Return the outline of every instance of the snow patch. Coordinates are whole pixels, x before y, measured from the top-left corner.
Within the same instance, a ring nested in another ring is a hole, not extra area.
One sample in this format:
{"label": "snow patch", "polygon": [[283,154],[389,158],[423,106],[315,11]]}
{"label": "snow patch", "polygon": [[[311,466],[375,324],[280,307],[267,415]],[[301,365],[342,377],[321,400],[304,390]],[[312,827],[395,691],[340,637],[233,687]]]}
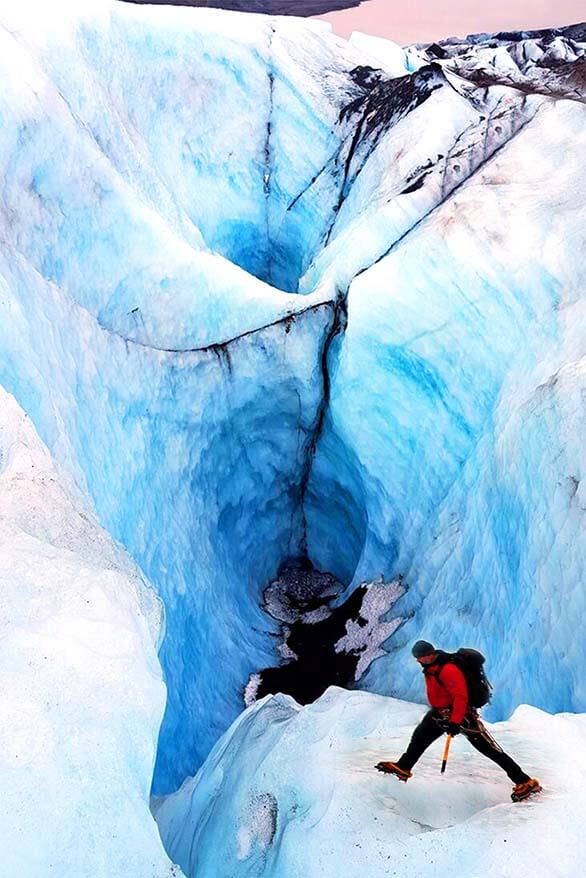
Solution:
{"label": "snow patch", "polygon": [[358,619],[349,619],[346,625],[346,633],[335,645],[336,652],[354,653],[360,655],[356,668],[354,679],[358,682],[374,660],[385,654],[383,645],[404,620],[400,616],[388,621],[382,621],[383,617],[390,611],[393,605],[407,591],[400,578],[386,583],[382,577],[371,583],[362,584],[365,589]]}

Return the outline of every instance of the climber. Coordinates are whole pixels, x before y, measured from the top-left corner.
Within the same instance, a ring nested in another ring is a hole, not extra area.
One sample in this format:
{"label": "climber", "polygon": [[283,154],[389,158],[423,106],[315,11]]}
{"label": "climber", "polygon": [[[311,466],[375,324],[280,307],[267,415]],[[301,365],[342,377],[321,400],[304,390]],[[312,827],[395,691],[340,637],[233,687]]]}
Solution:
{"label": "climber", "polygon": [[[407,750],[396,762],[379,762],[376,768],[383,772],[392,774],[405,783],[412,775],[411,770],[426,749],[445,732],[453,736],[461,732],[479,752],[493,761],[505,771],[514,784],[511,798],[516,802],[542,790],[538,780],[528,776],[512,758],[506,754],[489,734],[478,716],[478,707],[486,703],[490,696],[490,687],[481,668],[485,658],[474,650],[462,650],[452,655],[437,649],[428,642],[419,640],[413,645],[412,654],[421,666],[425,679],[428,700],[431,707],[414,731]],[[468,664],[471,655],[472,665]]]}

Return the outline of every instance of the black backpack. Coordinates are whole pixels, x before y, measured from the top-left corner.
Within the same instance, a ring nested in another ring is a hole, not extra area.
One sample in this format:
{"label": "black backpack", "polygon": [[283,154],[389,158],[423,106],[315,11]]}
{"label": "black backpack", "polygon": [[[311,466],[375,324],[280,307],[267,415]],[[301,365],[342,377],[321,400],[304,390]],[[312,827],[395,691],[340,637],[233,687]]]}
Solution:
{"label": "black backpack", "polygon": [[[480,708],[486,705],[491,699],[492,687],[484,672],[485,657],[477,650],[469,648],[460,648],[456,653],[440,653],[440,662],[442,666],[448,663],[456,665],[465,676],[468,690],[469,706],[475,708]],[[436,680],[442,685],[439,675]]]}

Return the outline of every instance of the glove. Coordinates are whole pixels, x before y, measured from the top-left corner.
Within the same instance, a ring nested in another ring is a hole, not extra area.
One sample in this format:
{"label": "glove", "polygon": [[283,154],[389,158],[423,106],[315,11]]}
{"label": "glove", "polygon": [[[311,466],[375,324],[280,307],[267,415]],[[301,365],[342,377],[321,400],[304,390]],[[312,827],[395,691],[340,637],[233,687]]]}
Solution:
{"label": "glove", "polygon": [[454,736],[460,733],[461,727],[459,723],[448,722],[445,727],[447,734]]}

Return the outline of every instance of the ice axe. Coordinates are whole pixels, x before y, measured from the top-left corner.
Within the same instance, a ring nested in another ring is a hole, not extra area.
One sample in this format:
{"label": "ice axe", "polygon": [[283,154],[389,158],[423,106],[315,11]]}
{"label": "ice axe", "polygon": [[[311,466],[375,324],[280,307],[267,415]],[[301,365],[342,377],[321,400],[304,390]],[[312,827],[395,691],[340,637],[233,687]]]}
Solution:
{"label": "ice axe", "polygon": [[452,735],[448,733],[447,737],[444,750],[441,768],[441,774],[445,773],[450,746],[452,739]]}

